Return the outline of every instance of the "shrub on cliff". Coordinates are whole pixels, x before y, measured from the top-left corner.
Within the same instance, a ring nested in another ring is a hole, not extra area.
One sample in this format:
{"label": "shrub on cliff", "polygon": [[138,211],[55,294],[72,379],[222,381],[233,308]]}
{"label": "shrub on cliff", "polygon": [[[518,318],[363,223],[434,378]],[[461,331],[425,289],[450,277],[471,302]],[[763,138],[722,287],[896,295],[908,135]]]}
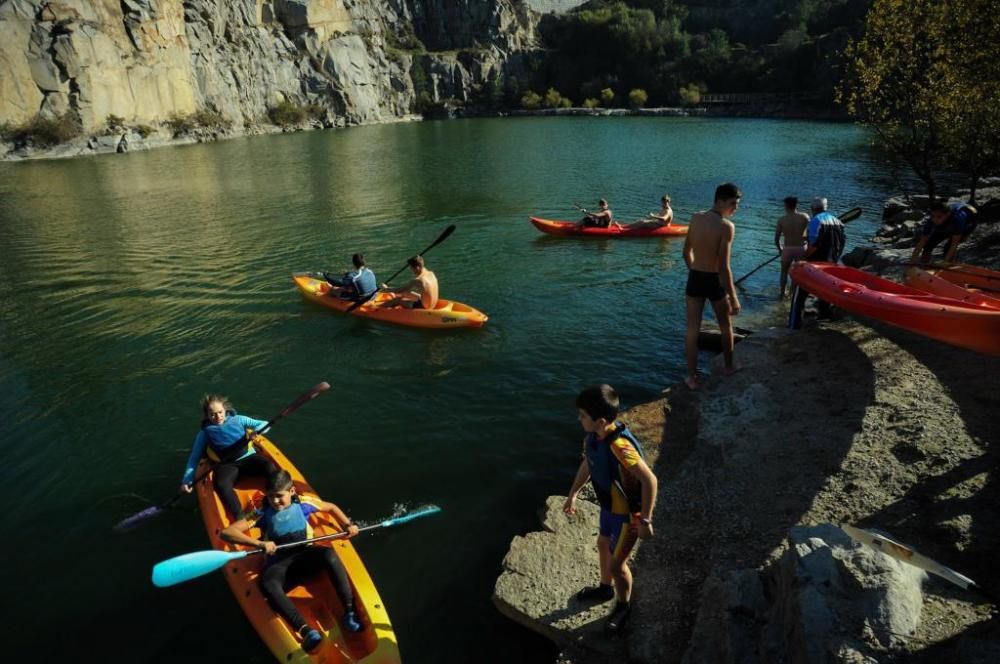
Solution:
{"label": "shrub on cliff", "polygon": [[529,91],[522,96],[520,101],[522,108],[529,110],[534,110],[540,108],[542,101],[542,97],[533,91]]}
{"label": "shrub on cliff", "polygon": [[44,117],[39,114],[22,124],[17,126],[7,125],[3,133],[4,140],[12,142],[17,146],[50,147],[66,142],[82,134],[82,126],[78,117],[72,111],[68,111],[62,115],[55,117]]}
{"label": "shrub on cliff", "polygon": [[679,91],[679,95],[681,100],[682,105],[689,106],[693,106],[698,105],[701,101],[701,96],[703,92],[703,87],[694,83],[692,83],[686,86],[682,86]]}
{"label": "shrub on cliff", "polygon": [[645,106],[648,100],[648,95],[645,90],[638,88],[630,90],[629,97],[630,106],[636,109]]}
{"label": "shrub on cliff", "polygon": [[562,96],[555,88],[550,87],[546,92],[543,103],[546,108],[557,108],[561,106]]}
{"label": "shrub on cliff", "polygon": [[605,88],[600,91],[601,104],[605,107],[611,107],[615,99],[615,95],[614,91],[610,88]]}
{"label": "shrub on cliff", "polygon": [[105,134],[107,135],[120,133],[124,132],[127,128],[125,119],[123,117],[109,114],[106,119],[106,129]]}
{"label": "shrub on cliff", "polygon": [[308,116],[306,109],[286,100],[275,106],[268,109],[267,113],[268,117],[272,124],[282,127],[287,127],[298,126],[304,123]]}
{"label": "shrub on cliff", "polygon": [[600,103],[597,99],[593,98],[586,98],[582,104],[583,108],[589,109],[593,109],[599,107]]}

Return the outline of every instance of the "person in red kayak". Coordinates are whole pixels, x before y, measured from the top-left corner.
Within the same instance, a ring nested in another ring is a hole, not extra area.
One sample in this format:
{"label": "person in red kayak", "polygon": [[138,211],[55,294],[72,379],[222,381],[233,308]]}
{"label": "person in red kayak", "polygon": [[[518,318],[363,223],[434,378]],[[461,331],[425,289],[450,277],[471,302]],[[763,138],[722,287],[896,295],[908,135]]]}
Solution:
{"label": "person in red kayak", "polygon": [[415,277],[401,287],[390,287],[386,284],[382,284],[381,290],[390,293],[399,293],[398,297],[392,299],[379,306],[386,307],[402,307],[414,309],[434,309],[438,303],[439,297],[438,281],[435,274],[425,266],[423,257],[419,255],[409,258],[407,263]]}
{"label": "person in red kayak", "polygon": [[590,479],[600,505],[599,530],[597,542],[600,564],[600,582],[597,586],[585,588],[575,596],[580,602],[604,602],[618,598],[604,626],[609,633],[618,633],[629,618],[633,579],[627,563],[630,554],[638,539],[653,538],[652,515],[657,495],[657,479],[645,461],[641,445],[624,423],[618,422],[619,397],[611,386],[603,384],[584,389],[577,397],[578,418],[585,433],[582,458],[563,509],[570,516],[576,513],[576,497],[583,485]]}
{"label": "person in red kayak", "polygon": [[576,228],[596,227],[597,228],[610,228],[612,227],[621,228],[621,226],[613,221],[613,212],[610,210],[608,201],[602,197],[598,204],[598,211],[594,212],[589,212],[585,209],[581,210],[586,214],[576,225]]}
{"label": "person in red kayak", "polygon": [[697,368],[698,343],[705,301],[711,302],[721,333],[726,376],[740,369],[733,363],[733,327],[731,317],[739,314],[741,307],[734,284],[730,262],[735,227],[729,217],[735,214],[743,194],[735,184],[725,183],[716,188],[713,207],[709,210],[693,214],[683,249],[683,256],[689,270],[686,288],[686,353],[688,372],[685,382],[692,391],[699,388]]}
{"label": "person in red kayak", "polygon": [[670,196],[665,194],[661,199],[661,209],[659,213],[648,213],[647,218],[627,225],[624,228],[628,230],[635,230],[646,229],[651,230],[664,227],[670,227],[673,220],[673,213]]}
{"label": "person in red kayak", "polygon": [[241,476],[251,476],[266,477],[277,471],[277,467],[265,457],[256,454],[253,445],[253,435],[264,432],[265,422],[237,414],[225,396],[213,394],[204,397],[202,401],[203,419],[201,429],[196,436],[182,479],[180,490],[186,493],[192,493],[196,467],[204,455],[217,464],[213,471],[213,482],[215,490],[232,519],[238,519],[242,513],[242,507],[234,488],[237,481]]}
{"label": "person in red kayak", "polygon": [[[260,590],[271,604],[301,638],[304,651],[314,651],[323,639],[322,633],[307,623],[285,592],[313,575],[326,571],[345,610],[341,623],[346,632],[357,633],[364,629],[356,609],[352,588],[343,564],[330,546],[304,546],[278,551],[276,546],[312,538],[309,516],[318,512],[331,514],[340,528],[353,538],[360,531],[336,504],[318,500],[302,499],[297,495],[291,475],[284,469],[273,474],[265,484],[266,499],[263,505],[250,515],[233,523],[219,533],[220,538],[228,542],[250,546],[265,551],[268,557],[259,579]],[[246,532],[255,527],[260,529],[261,539],[250,537]]]}

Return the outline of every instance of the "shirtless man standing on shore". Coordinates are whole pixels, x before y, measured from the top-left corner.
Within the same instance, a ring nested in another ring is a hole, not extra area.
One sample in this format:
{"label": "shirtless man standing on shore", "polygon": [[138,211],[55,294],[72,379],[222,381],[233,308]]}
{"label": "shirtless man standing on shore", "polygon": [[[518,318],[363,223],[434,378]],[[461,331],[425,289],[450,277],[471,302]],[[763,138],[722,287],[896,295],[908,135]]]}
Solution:
{"label": "shirtless man standing on shore", "polygon": [[[785,213],[778,221],[776,227],[774,241],[781,258],[780,291],[780,299],[785,297],[789,266],[795,260],[803,260],[806,246],[806,232],[809,221],[809,216],[797,210],[798,197],[788,197],[784,199]],[[783,235],[784,239],[784,246],[780,243]]]}
{"label": "shirtless man standing on shore", "polygon": [[716,189],[713,208],[692,215],[683,250],[684,259],[689,269],[686,291],[687,324],[686,339],[688,374],[684,381],[692,391],[699,388],[697,372],[698,341],[704,304],[707,299],[713,307],[721,332],[726,375],[730,375],[740,369],[733,364],[733,330],[731,318],[740,312],[740,304],[736,292],[730,265],[731,250],[735,229],[729,217],[735,214],[742,195],[738,187],[731,183],[724,183]]}
{"label": "shirtless man standing on shore", "polygon": [[400,293],[399,297],[393,298],[380,306],[384,307],[395,307],[399,306],[414,309],[432,309],[437,305],[439,298],[439,291],[438,282],[435,274],[426,268],[422,256],[418,255],[408,259],[407,263],[414,274],[414,278],[402,286],[393,288],[382,283],[381,290],[391,293]]}

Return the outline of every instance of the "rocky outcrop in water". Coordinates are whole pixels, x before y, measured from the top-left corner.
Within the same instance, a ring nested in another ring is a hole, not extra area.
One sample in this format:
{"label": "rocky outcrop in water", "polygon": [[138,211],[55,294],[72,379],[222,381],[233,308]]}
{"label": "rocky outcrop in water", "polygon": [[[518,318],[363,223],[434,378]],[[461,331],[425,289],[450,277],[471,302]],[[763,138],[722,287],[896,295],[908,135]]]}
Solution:
{"label": "rocky outcrop in water", "polygon": [[270,109],[284,102],[321,110],[317,120],[327,126],[391,121],[409,115],[419,92],[412,77],[415,56],[433,78],[433,99],[469,99],[485,82],[502,75],[509,63],[534,46],[536,15],[521,0],[481,0],[477,2],[452,2],[444,0],[119,0],[5,0],[0,3],[0,122],[15,126],[37,115],[56,118],[70,112],[86,132],[103,127],[111,115],[136,125],[156,123],[206,110],[218,115],[230,132],[241,133],[262,120]]}

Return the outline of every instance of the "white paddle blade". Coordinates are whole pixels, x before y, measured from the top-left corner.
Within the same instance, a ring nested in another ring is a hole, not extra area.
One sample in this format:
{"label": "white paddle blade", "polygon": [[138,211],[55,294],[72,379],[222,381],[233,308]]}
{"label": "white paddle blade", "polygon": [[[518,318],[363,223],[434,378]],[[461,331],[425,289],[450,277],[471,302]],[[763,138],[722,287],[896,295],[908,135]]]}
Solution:
{"label": "white paddle blade", "polygon": [[160,562],[153,567],[152,578],[153,584],[158,587],[169,587],[209,573],[221,568],[230,561],[237,560],[247,556],[249,552],[245,551],[229,552],[213,550],[206,550],[182,555]]}

